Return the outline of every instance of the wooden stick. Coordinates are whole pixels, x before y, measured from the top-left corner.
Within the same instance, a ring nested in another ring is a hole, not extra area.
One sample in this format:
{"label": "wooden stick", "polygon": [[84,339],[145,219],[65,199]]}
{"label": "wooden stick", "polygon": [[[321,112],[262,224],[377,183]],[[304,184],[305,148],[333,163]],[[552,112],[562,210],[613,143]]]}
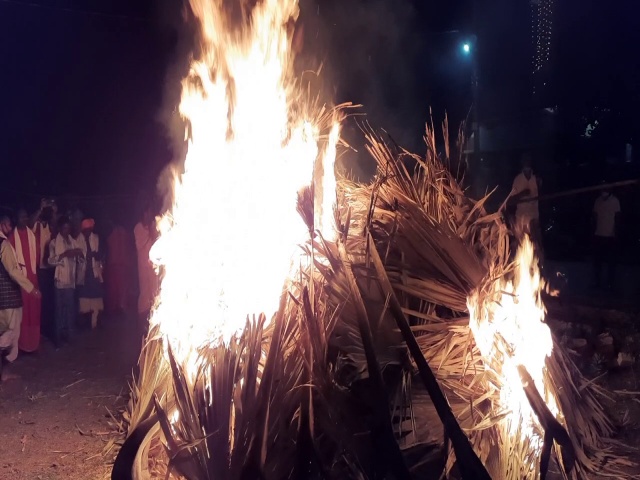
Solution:
{"label": "wooden stick", "polygon": [[[571,440],[566,430],[556,419],[549,409],[535,385],[534,381],[526,369],[523,365],[519,365],[517,368],[521,378],[523,387],[525,394],[545,433],[545,450],[547,455],[542,458],[541,467],[548,468],[550,449],[548,445],[550,437],[556,441],[561,448],[562,463],[564,470],[567,475],[571,472],[575,464],[576,458],[576,454]],[[542,472],[546,475],[546,471]]]}
{"label": "wooden stick", "polygon": [[513,203],[525,203],[535,201],[542,201],[554,199],[569,196],[596,191],[621,187],[625,186],[634,185],[640,182],[640,179],[633,179],[635,180],[630,180],[615,182],[611,183],[578,188],[555,193],[540,195],[536,197],[521,199]]}
{"label": "wooden stick", "polygon": [[640,395],[640,391],[636,391],[618,390],[614,390],[613,393],[621,395]]}
{"label": "wooden stick", "polygon": [[543,446],[541,454],[540,465],[540,480],[546,480],[546,478],[550,461],[552,449],[554,441],[553,437],[550,432],[545,432],[544,435]]}
{"label": "wooden stick", "polygon": [[67,389],[80,383],[84,381],[86,379],[82,378],[84,379],[80,379],[70,384],[63,387],[61,388],[66,389]]}
{"label": "wooden stick", "polygon": [[422,380],[432,401],[438,415],[444,426],[446,435],[452,443],[460,473],[463,480],[473,479],[478,480],[492,480],[485,467],[473,449],[468,438],[460,426],[452,411],[448,401],[441,389],[435,376],[422,352],[390,283],[371,234],[368,237],[369,245],[369,251],[372,262],[377,273],[378,280],[384,292],[388,296],[390,310],[415,362]]}

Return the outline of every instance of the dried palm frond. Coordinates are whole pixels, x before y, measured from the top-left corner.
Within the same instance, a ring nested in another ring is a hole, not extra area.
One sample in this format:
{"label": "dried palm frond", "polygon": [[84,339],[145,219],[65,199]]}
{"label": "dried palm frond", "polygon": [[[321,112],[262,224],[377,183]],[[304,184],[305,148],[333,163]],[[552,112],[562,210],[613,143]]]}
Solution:
{"label": "dried palm frond", "polygon": [[[363,252],[360,266],[354,263],[354,270],[363,269],[363,278],[378,278],[378,282],[389,281],[403,314],[408,316],[414,333],[425,357],[432,366],[458,420],[468,433],[476,451],[499,478],[521,478],[535,475],[537,470],[531,471],[531,446],[523,442],[510,446],[494,427],[506,413],[496,408],[502,380],[494,370],[487,368],[471,334],[467,309],[467,298],[477,289],[509,274],[511,267],[508,229],[499,214],[488,214],[484,208],[486,198],[476,202],[468,198],[446,165],[436,154],[433,129],[428,126],[426,136],[429,149],[424,159],[404,152],[396,153],[372,132],[368,131],[369,151],[378,163],[378,175],[370,185],[342,182],[342,222],[348,214],[354,234],[346,241]],[[569,432],[577,455],[575,474],[580,477],[587,472],[614,472],[625,461],[619,458],[600,468],[602,458],[609,453],[606,440],[614,433],[599,401],[597,388],[589,386],[560,347],[556,346],[554,355],[548,360],[547,380],[561,395],[562,410],[570,411],[565,417],[565,426]],[[365,252],[374,248],[382,259],[385,272],[364,273],[371,261]],[[415,171],[411,172],[407,165],[415,162]],[[373,239],[372,243],[365,242],[369,233]]]}
{"label": "dried palm frond", "polygon": [[[322,285],[316,285],[315,296],[311,297],[306,283],[291,286],[290,294],[284,294],[280,309],[268,329],[264,330],[264,316],[255,322],[248,322],[243,334],[231,340],[229,344],[203,348],[200,352],[201,368],[193,383],[168,350],[174,402],[155,401],[170,459],[169,467],[189,479],[242,478],[299,478],[315,472],[323,477],[352,478],[376,476],[375,472],[406,468],[392,430],[386,432],[388,442],[383,444],[388,453],[397,452],[398,457],[380,461],[373,452],[381,452],[378,422],[381,412],[354,398],[348,387],[341,385],[338,380],[341,375],[337,357],[329,354],[329,343],[337,318],[335,310],[323,303]],[[354,438],[353,432],[360,432],[360,438]],[[387,391],[380,389],[385,401]],[[388,408],[385,415],[391,422]]]}
{"label": "dried palm frond", "polygon": [[[498,425],[508,413],[499,407],[498,397],[504,381],[498,369],[485,362],[473,338],[467,304],[469,296],[511,273],[509,232],[499,213],[490,215],[485,209],[486,197],[477,202],[468,198],[449,167],[461,148],[448,148],[445,160],[436,155],[434,128],[426,127],[427,154],[424,159],[389,146],[368,129],[369,151],[378,164],[377,177],[368,186],[341,179],[336,217],[340,237],[333,243],[314,231],[313,189],[300,192],[298,209],[310,229],[310,240],[302,246],[310,261],[288,285],[278,311],[267,328],[263,316],[248,322],[244,332],[229,342],[200,349],[199,372],[193,380],[153,331],[141,358],[141,372],[131,398],[131,428],[157,414],[169,459],[169,467],[189,479],[284,478],[347,478],[406,477],[428,462],[434,479],[455,468],[466,478],[479,478],[485,468],[497,478],[532,478],[545,469],[548,455],[541,462],[532,457],[533,445],[502,435]],[[599,401],[599,388],[585,380],[558,344],[547,364],[546,382],[559,392],[564,424],[543,423],[569,434],[576,467],[570,471],[571,457],[565,457],[563,474],[581,479],[588,471],[614,475],[625,460],[610,454],[608,439],[614,431]],[[410,382],[417,368],[429,397]],[[539,402],[532,391],[531,403]],[[550,453],[549,441],[543,453]]]}
{"label": "dried palm frond", "polygon": [[157,326],[153,326],[150,330],[143,344],[139,360],[139,373],[135,376],[131,385],[131,393],[125,417],[128,423],[127,428],[130,433],[142,422],[152,416],[154,409],[154,396],[159,396],[165,401],[164,397],[171,394],[170,384],[171,380],[168,365],[164,360],[162,339]]}

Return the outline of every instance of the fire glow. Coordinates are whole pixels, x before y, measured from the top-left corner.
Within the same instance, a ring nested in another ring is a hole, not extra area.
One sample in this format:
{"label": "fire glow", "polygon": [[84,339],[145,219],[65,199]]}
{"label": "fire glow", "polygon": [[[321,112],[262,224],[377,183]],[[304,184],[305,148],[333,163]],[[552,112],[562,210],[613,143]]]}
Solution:
{"label": "fire glow", "polygon": [[316,194],[326,191],[324,198],[315,198],[324,211],[316,227],[326,234],[329,227],[323,227],[335,203],[335,150],[339,135],[339,124],[335,124],[327,142],[320,141],[320,127],[302,113],[305,109],[292,77],[291,26],[298,16],[297,0],[264,0],[255,6],[245,27],[232,24],[221,0],[190,0],[191,9],[201,25],[201,57],[192,62],[190,73],[183,81],[180,113],[189,125],[186,134],[188,149],[183,171],[174,177],[172,209],[159,221],[160,238],[152,250],[152,260],[164,270],[160,293],[151,321],[170,342],[179,361],[186,362],[199,346],[229,341],[230,337],[244,328],[247,317],[264,313],[268,319],[276,312],[284,283],[292,276],[303,252],[297,247],[308,239],[308,229],[296,210],[298,191],[312,184],[315,163],[321,161],[326,185],[316,182]]}
{"label": "fire glow", "polygon": [[538,455],[543,445],[542,428],[525,394],[518,367],[524,366],[533,379],[535,386],[554,416],[558,418],[559,410],[555,394],[545,380],[546,360],[552,353],[553,343],[551,332],[544,320],[546,311],[541,298],[543,284],[537,264],[533,244],[526,236],[517,252],[513,280],[498,279],[494,281],[489,292],[476,293],[468,301],[471,329],[478,347],[488,367],[495,369],[501,378],[499,411],[509,412],[501,421],[501,429],[516,442],[529,443]]}

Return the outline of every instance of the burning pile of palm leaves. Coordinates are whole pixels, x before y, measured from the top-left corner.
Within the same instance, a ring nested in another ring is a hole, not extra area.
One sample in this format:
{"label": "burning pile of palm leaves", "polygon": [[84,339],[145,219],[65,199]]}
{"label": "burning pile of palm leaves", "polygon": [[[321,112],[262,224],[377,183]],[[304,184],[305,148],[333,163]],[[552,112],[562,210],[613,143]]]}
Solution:
{"label": "burning pile of palm leaves", "polygon": [[[303,246],[310,261],[282,295],[278,312],[267,328],[264,316],[248,320],[245,330],[225,344],[201,348],[195,377],[180,364],[161,336],[152,330],[141,358],[141,373],[134,388],[130,413],[130,439],[124,448],[161,440],[170,460],[164,466],[188,479],[239,478],[376,478],[391,474],[405,479],[422,466],[438,478],[443,471],[460,473],[464,478],[482,478],[482,466],[465,444],[467,438],[492,478],[536,478],[548,468],[552,445],[557,446],[558,465],[566,475],[581,478],[589,472],[614,471],[617,465],[606,446],[613,429],[597,399],[597,388],[584,380],[569,358],[557,345],[544,364],[544,387],[538,388],[525,368],[519,385],[504,385],[509,378],[501,365],[516,347],[505,341],[499,356],[480,351],[467,306],[473,297],[486,308],[496,301],[494,284],[515,275],[509,261],[508,233],[499,215],[485,214],[483,203],[468,199],[444,163],[435,155],[433,131],[428,130],[426,159],[394,151],[374,135],[369,135],[369,150],[378,163],[377,179],[367,186],[340,180],[337,213],[338,238],[331,242],[310,228],[312,238]],[[501,389],[521,390],[537,419],[524,434],[524,423],[510,427],[503,424],[513,414],[501,399]],[[445,435],[416,449],[414,440],[424,431],[441,432],[443,422]],[[314,226],[311,197],[301,195],[299,207],[310,226]],[[422,388],[410,384],[416,370],[430,397],[417,394]],[[551,395],[555,400],[553,413],[547,405]],[[413,415],[419,409],[433,414]]]}
{"label": "burning pile of palm leaves", "polygon": [[[440,161],[436,155],[433,129],[427,129],[427,156],[423,159],[404,153],[397,154],[373,136],[369,136],[370,152],[378,162],[378,177],[372,185],[363,187],[352,185],[346,188],[347,204],[361,215],[352,215],[352,227],[369,238],[362,264],[379,266],[375,271],[379,285],[389,285],[384,293],[390,303],[396,303],[410,324],[423,354],[433,369],[459,423],[466,432],[480,458],[494,478],[535,478],[546,473],[551,447],[556,444],[561,471],[582,478],[586,473],[617,468],[606,463],[612,459],[605,441],[614,431],[597,399],[599,389],[585,380],[562,349],[553,346],[551,334],[544,323],[544,308],[540,301],[541,287],[537,264],[526,239],[518,250],[515,263],[510,263],[509,235],[500,214],[487,214],[482,207],[486,199],[476,202],[468,199],[448,169],[448,160]],[[540,382],[534,382],[526,368],[536,368],[527,360],[532,353],[538,356]],[[413,173],[406,169],[407,159],[417,164]],[[512,398],[503,398],[506,390],[511,390]],[[509,375],[508,368],[517,373],[515,378]],[[546,406],[556,403],[553,413]],[[539,282],[530,286],[532,278]]]}
{"label": "burning pile of palm leaves", "polygon": [[[371,132],[368,136],[369,153],[377,163],[377,175],[370,185],[335,178],[334,165],[340,125],[331,111],[309,116],[292,77],[291,30],[298,13],[296,0],[240,1],[238,14],[224,0],[189,0],[203,40],[184,85],[180,113],[187,121],[187,157],[175,180],[171,210],[159,222],[161,236],[152,253],[164,275],[127,414],[129,434],[114,465],[113,479],[181,476],[188,479],[377,478],[439,478],[443,473],[452,477],[516,479],[544,477],[553,459],[564,476],[583,477],[587,472],[612,471],[622,462],[608,458],[607,441],[613,430],[597,400],[598,390],[583,379],[569,358],[555,345],[544,319],[539,273],[529,240],[524,239],[512,263],[508,232],[500,213],[486,214],[484,202],[468,199],[449,169],[450,153],[437,157],[433,128],[426,130],[427,153],[424,159],[391,147]],[[237,18],[251,18],[247,25],[236,26]]]}

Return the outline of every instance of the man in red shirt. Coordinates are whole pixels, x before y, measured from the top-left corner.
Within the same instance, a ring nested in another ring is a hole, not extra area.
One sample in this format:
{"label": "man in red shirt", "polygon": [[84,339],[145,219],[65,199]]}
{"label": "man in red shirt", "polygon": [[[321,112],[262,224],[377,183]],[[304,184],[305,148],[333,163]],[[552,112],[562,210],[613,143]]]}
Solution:
{"label": "man in red shirt", "polygon": [[[9,235],[9,240],[15,251],[18,264],[22,272],[33,285],[35,289],[39,288],[37,275],[40,264],[41,249],[39,240],[28,226],[29,218],[25,209],[19,209],[17,215],[16,229]],[[23,303],[22,318],[19,342],[19,349],[26,352],[33,352],[38,350],[40,342],[41,318],[41,297],[31,295],[22,289],[22,299]]]}
{"label": "man in red shirt", "polygon": [[11,235],[12,229],[11,220],[5,215],[0,218],[0,382],[16,377],[5,370],[9,365],[15,361],[18,355],[22,316],[23,297],[22,292],[26,292],[37,298],[41,296],[39,291],[26,277],[18,263],[16,251],[7,239],[7,235]]}

